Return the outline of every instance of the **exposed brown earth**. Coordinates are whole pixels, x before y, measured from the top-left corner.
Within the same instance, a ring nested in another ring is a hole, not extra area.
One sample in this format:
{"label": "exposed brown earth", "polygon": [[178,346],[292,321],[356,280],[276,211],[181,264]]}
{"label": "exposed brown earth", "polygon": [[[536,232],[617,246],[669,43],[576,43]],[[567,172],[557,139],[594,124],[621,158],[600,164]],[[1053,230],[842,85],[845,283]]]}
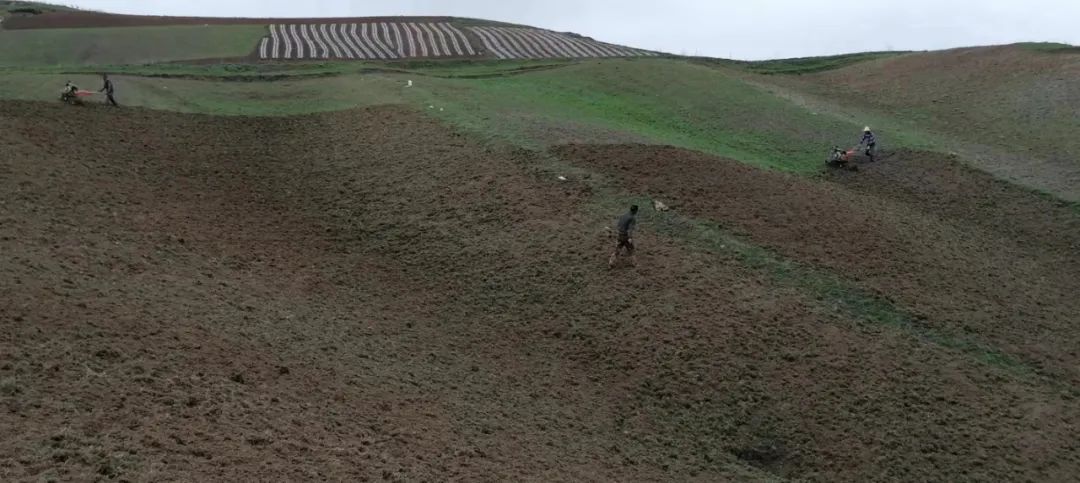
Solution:
{"label": "exposed brown earth", "polygon": [[[481,144],[417,113],[393,106],[288,118],[231,118],[3,102],[0,112],[0,366],[0,480],[9,481],[120,479],[206,481],[293,480],[536,480],[551,481],[752,480],[790,476],[818,481],[925,480],[1065,481],[1080,472],[1077,401],[1066,391],[887,328],[866,326],[729,258],[642,229],[640,269],[606,270],[605,219],[591,215],[589,186],[538,178],[535,155]],[[797,249],[779,242],[762,224],[720,208],[728,202],[749,212],[835,227],[837,215],[811,202],[816,218],[800,219],[786,192],[803,195],[802,202],[833,201],[829,193],[849,193],[856,208],[865,197],[858,187],[820,186],[678,151],[624,147],[568,148],[567,158],[618,175],[630,190],[663,188],[680,210],[742,224],[752,237],[802,260],[839,268],[828,247]],[[1022,341],[971,313],[970,325],[994,341]],[[873,218],[866,207],[844,219],[859,234]],[[939,267],[915,263],[904,269],[920,278],[941,273]],[[804,245],[836,241],[806,227]],[[865,260],[869,268],[892,264],[887,251]],[[1027,284],[1026,273],[1004,264],[1004,276]],[[1062,340],[1045,347],[1076,363]],[[925,307],[953,313],[931,297]],[[865,266],[853,274],[874,282]],[[678,175],[696,165],[698,176]]]}
{"label": "exposed brown earth", "polygon": [[1004,182],[978,170],[963,165],[955,157],[937,153],[905,150],[885,154],[882,163],[875,164],[855,175],[835,172],[831,180],[860,193],[890,199],[915,207],[928,214],[958,223],[974,226],[1007,236],[1019,243],[1028,244],[1042,251],[1059,253],[1080,249],[1080,219],[1077,212],[1066,204]]}
{"label": "exposed brown earth", "polygon": [[1080,385],[1080,332],[1075,330],[1080,312],[1080,259],[1080,215],[1060,203],[995,180],[936,155],[913,152],[898,152],[881,163],[864,166],[860,173],[835,173],[833,184],[752,168],[737,162],[676,148],[636,145],[615,146],[570,146],[559,149],[559,154],[612,175],[633,192],[645,193],[675,205],[680,211],[720,223],[784,255],[858,280],[864,287],[899,304],[932,326],[954,335],[981,341],[1025,360],[1073,386]]}

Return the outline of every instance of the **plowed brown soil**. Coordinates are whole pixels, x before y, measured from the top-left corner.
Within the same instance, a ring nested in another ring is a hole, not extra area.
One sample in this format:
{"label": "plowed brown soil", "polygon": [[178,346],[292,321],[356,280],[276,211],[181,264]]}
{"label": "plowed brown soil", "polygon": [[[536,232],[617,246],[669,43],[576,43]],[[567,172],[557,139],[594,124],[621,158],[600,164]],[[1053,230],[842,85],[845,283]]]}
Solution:
{"label": "plowed brown soil", "polygon": [[563,157],[608,172],[632,191],[650,194],[691,215],[719,222],[759,243],[812,266],[823,267],[849,277],[922,318],[924,323],[954,336],[973,339],[1016,356],[1072,386],[1080,385],[1080,331],[1075,330],[1080,318],[1080,258],[1080,216],[1066,206],[959,167],[937,155],[908,152],[897,153],[881,163],[864,166],[860,173],[834,172],[834,184],[755,169],[734,161],[674,148],[626,145],[622,146],[569,146],[558,150]]}
{"label": "plowed brown soil", "polygon": [[986,173],[963,165],[954,157],[938,153],[900,150],[883,155],[883,162],[864,168],[862,172],[853,175],[836,171],[830,179],[857,192],[892,200],[914,207],[931,216],[983,229],[1014,239],[1018,243],[1029,245],[1047,254],[1066,254],[1080,250],[1080,215],[1068,205],[1017,187],[1013,184],[1001,181]]}
{"label": "plowed brown soil", "polygon": [[0,419],[0,481],[117,479],[202,481],[335,480],[541,480],[545,481],[750,480],[789,476],[821,481],[914,480],[1066,480],[1080,471],[1075,433],[1080,416],[1074,400],[1058,389],[889,329],[865,326],[728,258],[642,231],[641,269],[606,271],[607,241],[599,230],[611,221],[590,216],[588,189],[535,177],[533,155],[480,144],[414,112],[391,106],[296,118],[227,118],[23,103],[0,104]]}

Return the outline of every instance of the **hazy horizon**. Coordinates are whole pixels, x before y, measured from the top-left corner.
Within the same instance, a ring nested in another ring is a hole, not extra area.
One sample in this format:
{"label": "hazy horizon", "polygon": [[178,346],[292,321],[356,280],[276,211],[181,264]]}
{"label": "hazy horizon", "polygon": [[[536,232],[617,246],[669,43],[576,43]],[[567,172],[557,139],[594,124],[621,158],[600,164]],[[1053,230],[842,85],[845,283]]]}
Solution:
{"label": "hazy horizon", "polygon": [[236,17],[340,17],[426,15],[470,17],[524,24],[560,31],[575,32],[609,42],[672,53],[753,60],[892,50],[930,50],[1021,42],[1056,42],[1080,45],[1080,31],[1072,23],[1080,14],[1080,2],[1057,0],[1003,0],[942,2],[935,0],[884,1],[869,3],[840,0],[803,1],[793,0],[763,0],[749,4],[683,0],[671,0],[658,10],[654,2],[636,0],[583,2],[565,0],[502,2],[495,0],[463,0],[451,3],[432,0],[385,1],[312,0],[301,5],[291,0],[192,0],[184,1],[138,0],[67,0],[67,4],[81,8],[116,13],[151,15]]}

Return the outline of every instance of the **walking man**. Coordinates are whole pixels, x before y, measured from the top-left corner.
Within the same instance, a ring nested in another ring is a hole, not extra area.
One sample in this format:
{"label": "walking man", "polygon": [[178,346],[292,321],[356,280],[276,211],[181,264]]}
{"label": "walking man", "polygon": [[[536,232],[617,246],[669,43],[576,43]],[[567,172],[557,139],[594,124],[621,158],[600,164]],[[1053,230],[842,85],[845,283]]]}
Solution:
{"label": "walking man", "polygon": [[108,74],[103,74],[104,87],[98,92],[103,92],[106,94],[108,102],[115,107],[119,107],[117,103],[114,98],[114,86],[111,80],[109,79]]}
{"label": "walking man", "polygon": [[876,149],[876,136],[868,125],[864,130],[862,138],[860,142],[860,146],[865,146],[866,150],[865,153],[871,162],[875,161]]}
{"label": "walking man", "polygon": [[625,249],[632,266],[636,266],[635,248],[632,236],[637,224],[637,214],[639,210],[639,206],[635,205],[630,207],[629,212],[621,216],[618,220],[616,225],[617,241],[615,250],[609,260],[609,268],[614,268],[616,262],[623,249]]}

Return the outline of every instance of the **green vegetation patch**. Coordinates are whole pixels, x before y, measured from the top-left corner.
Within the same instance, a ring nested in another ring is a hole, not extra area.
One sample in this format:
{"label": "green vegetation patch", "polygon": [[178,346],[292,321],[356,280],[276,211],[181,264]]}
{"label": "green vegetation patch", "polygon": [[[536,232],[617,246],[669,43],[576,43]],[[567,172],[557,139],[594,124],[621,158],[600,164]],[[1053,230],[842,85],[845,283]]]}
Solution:
{"label": "green vegetation patch", "polygon": [[[807,174],[817,172],[830,146],[856,142],[864,124],[852,119],[816,112],[750,83],[727,70],[706,67],[681,60],[657,59],[589,61],[523,75],[419,85],[427,94],[425,101],[443,111],[437,111],[444,119],[490,136],[497,134],[517,145],[535,147],[562,142],[644,142],[689,148],[768,168]],[[545,139],[545,131],[556,134]]]}
{"label": "green vegetation patch", "polygon": [[56,29],[0,30],[0,67],[80,66],[134,64],[202,59],[246,57],[254,52],[260,40],[266,33],[265,26],[254,25],[210,26],[134,27],[81,29]]}

